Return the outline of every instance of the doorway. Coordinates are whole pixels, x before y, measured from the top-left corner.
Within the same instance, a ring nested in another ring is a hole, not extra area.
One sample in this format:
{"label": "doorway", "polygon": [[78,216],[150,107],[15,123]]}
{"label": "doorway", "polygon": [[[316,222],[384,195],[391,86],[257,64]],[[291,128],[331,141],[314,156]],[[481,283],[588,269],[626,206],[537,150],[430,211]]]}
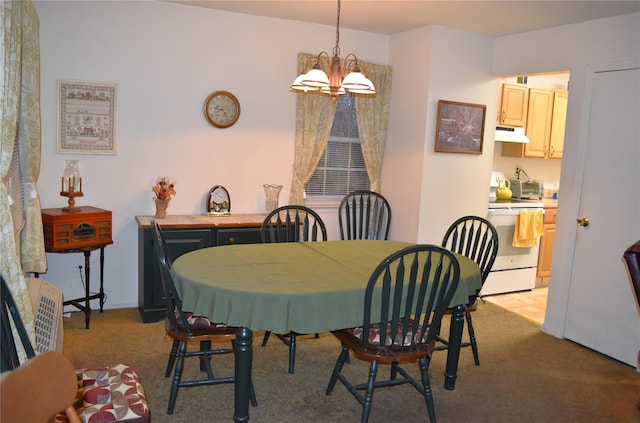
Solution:
{"label": "doorway", "polygon": [[[492,170],[502,172],[507,178],[542,181],[544,185],[545,223],[544,236],[539,239],[540,254],[536,271],[535,287],[530,291],[525,291],[488,296],[484,299],[519,314],[541,325],[544,321],[551,268],[551,260],[553,248],[553,237],[555,233],[555,217],[552,221],[546,217],[555,216],[557,211],[562,161],[562,154],[554,156],[551,152],[553,130],[561,130],[563,140],[570,75],[568,71],[549,72],[549,73],[513,76],[500,78],[499,101],[499,111],[496,124],[508,126],[500,123],[500,114],[504,108],[501,97],[503,84],[527,89],[529,93],[535,93],[535,100],[527,97],[524,115],[528,116],[523,124],[529,137],[536,133],[537,145],[534,149],[511,143],[495,143]],[[540,133],[548,138],[549,150],[540,147]],[[554,102],[554,94],[564,92],[564,104]],[[557,122],[553,107],[557,111],[564,107],[561,120]],[[541,115],[547,118],[541,129],[539,124]],[[549,97],[549,109],[540,105]],[[501,238],[500,242],[512,242]],[[516,173],[516,169],[523,170]],[[529,124],[535,120],[535,124]]]}

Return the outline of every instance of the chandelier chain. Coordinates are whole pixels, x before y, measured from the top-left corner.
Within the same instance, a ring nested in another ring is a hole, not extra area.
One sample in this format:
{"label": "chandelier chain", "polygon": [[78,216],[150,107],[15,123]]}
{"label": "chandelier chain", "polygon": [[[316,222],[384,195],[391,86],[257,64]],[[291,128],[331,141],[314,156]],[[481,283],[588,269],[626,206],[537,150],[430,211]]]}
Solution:
{"label": "chandelier chain", "polygon": [[340,20],[340,11],[341,7],[340,4],[340,0],[338,0],[337,14],[336,35],[336,42],[333,51],[333,55],[335,56],[339,56],[340,54],[339,41],[340,36],[339,32]]}

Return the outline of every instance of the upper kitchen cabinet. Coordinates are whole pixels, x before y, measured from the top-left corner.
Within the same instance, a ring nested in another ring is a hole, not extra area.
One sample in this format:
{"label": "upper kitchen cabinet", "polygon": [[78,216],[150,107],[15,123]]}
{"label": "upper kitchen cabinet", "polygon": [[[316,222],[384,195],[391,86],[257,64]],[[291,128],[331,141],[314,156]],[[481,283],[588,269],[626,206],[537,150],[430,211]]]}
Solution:
{"label": "upper kitchen cabinet", "polygon": [[526,135],[531,141],[527,144],[504,143],[502,149],[502,156],[558,159],[562,159],[566,115],[568,94],[567,90],[555,90],[536,88],[529,88],[528,109],[526,123]]}
{"label": "upper kitchen cabinet", "polygon": [[529,90],[526,86],[509,84],[503,84],[500,99],[500,104],[497,121],[497,126],[524,127],[526,123],[528,106]]}
{"label": "upper kitchen cabinet", "polygon": [[562,158],[566,120],[568,97],[568,92],[564,90],[554,92],[554,98],[552,122],[550,141],[549,156],[551,158]]}

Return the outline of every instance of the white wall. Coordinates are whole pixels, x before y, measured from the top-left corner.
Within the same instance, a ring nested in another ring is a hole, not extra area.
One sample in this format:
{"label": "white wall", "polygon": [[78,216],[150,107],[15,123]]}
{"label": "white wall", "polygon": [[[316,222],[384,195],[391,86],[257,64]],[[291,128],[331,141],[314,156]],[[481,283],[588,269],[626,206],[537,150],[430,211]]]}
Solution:
{"label": "white wall", "polygon": [[[63,206],[65,200],[57,194],[65,158],[79,158],[85,194],[77,203],[105,208],[114,211],[114,245],[106,248],[106,274],[107,308],[137,306],[137,227],[133,217],[153,213],[150,187],[154,177],[165,175],[176,179],[178,192],[168,211],[172,214],[203,213],[205,196],[212,184],[224,184],[231,192],[233,213],[262,213],[264,205],[263,183],[283,183],[281,203],[287,202],[290,185],[295,123],[295,97],[288,88],[296,73],[297,52],[331,51],[335,38],[335,27],[216,11],[159,2],[74,2],[52,1],[40,3],[42,150],[42,163],[39,184],[43,208]],[[364,61],[393,65],[393,83],[389,129],[382,174],[382,192],[393,203],[392,239],[438,243],[447,224],[460,215],[485,213],[491,162],[493,158],[492,125],[486,124],[484,154],[475,156],[433,152],[438,99],[487,104],[487,117],[495,116],[498,76],[565,70],[571,70],[572,84],[569,106],[561,192],[563,208],[575,183],[577,139],[586,63],[637,57],[640,51],[638,31],[639,13],[625,16],[495,39],[433,26],[391,36],[341,29],[340,45],[343,53],[354,52]],[[56,154],[56,78],[118,82],[120,86],[119,153],[115,156]],[[207,95],[218,88],[232,91],[241,100],[242,112],[238,124],[226,130],[215,129],[205,121],[201,107]],[[48,254],[49,271],[43,277],[62,287],[66,298],[82,295],[77,266],[83,264],[82,254]],[[556,251],[566,251],[573,240],[569,227],[570,213],[560,209]],[[547,315],[554,319],[565,304],[553,289]],[[568,281],[569,269],[563,267],[562,258],[554,257],[553,277]],[[97,276],[97,259],[92,258],[93,275]],[[419,82],[407,84],[415,76]]]}
{"label": "white wall", "polygon": [[[628,60],[640,58],[640,13],[626,15],[511,36],[498,38],[495,44],[494,75],[513,75],[564,70],[570,70],[571,81],[560,186],[560,198],[554,248],[553,264],[544,330],[557,336],[563,336],[567,300],[570,287],[572,261],[576,231],[575,219],[579,212],[580,168],[580,158],[585,149],[586,138],[581,136],[583,109],[587,103],[586,92],[588,65]],[[611,140],[615,140],[615,128],[611,129]],[[584,283],[599,283],[602,281],[584,281]],[[607,307],[616,306],[608,303]]]}
{"label": "white wall", "polygon": [[[446,229],[456,218],[470,214],[486,216],[493,149],[494,117],[496,112],[498,79],[491,76],[493,39],[482,35],[439,27],[427,27],[392,36],[390,47],[390,62],[394,70],[390,124],[383,166],[382,183],[384,193],[394,206],[391,238],[409,241],[439,244]],[[485,127],[483,153],[476,155],[434,152],[438,99],[486,105]]]}
{"label": "white wall", "polygon": [[[59,196],[60,179],[66,158],[79,158],[85,197],[77,199],[78,206],[89,205],[113,210],[114,244],[105,249],[105,287],[108,297],[105,308],[137,306],[138,290],[137,215],[153,215],[152,182],[155,177],[165,175],[177,180],[177,194],[169,208],[169,214],[191,214],[205,212],[205,196],[212,185],[221,184],[229,189],[232,199],[232,211],[238,213],[260,213],[264,211],[264,183],[277,183],[285,185],[280,197],[281,204],[288,202],[294,147],[296,95],[290,92],[289,86],[297,74],[297,56],[299,52],[331,51],[335,41],[335,27],[245,15],[159,2],[137,1],[118,2],[108,1],[77,2],[49,1],[39,5],[41,61],[42,162],[39,184],[43,208],[62,207],[67,200]],[[119,82],[119,153],[114,156],[56,154],[56,82],[57,78]],[[85,263],[82,254],[48,254],[48,271],[43,277],[62,288],[67,299],[84,294],[77,267]],[[209,93],[217,89],[231,90],[241,101],[241,115],[237,124],[229,129],[217,129],[208,124],[203,115],[203,103]],[[353,51],[364,61],[387,64],[388,36],[341,29],[340,45],[343,55]],[[97,254],[92,254],[92,291],[97,288],[98,265]]]}

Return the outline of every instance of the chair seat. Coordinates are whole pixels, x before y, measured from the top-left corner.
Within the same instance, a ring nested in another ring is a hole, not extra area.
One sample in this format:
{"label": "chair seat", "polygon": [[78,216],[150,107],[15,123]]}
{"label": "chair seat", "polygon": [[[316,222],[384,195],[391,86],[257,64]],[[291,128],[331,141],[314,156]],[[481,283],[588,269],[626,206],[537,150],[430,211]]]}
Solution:
{"label": "chair seat", "polygon": [[[365,360],[376,360],[383,364],[412,362],[425,357],[430,357],[435,348],[435,339],[427,343],[417,341],[414,335],[407,334],[404,338],[404,343],[397,342],[392,345],[391,340],[391,324],[387,323],[387,335],[384,346],[380,344],[380,324],[371,325],[369,336],[369,346],[366,350],[362,344],[362,337],[364,332],[363,327],[350,328],[332,332],[335,337],[344,345],[348,346],[356,357]],[[395,341],[403,341],[402,337]]]}
{"label": "chair seat", "polygon": [[[114,366],[82,369],[77,371],[78,383],[78,390],[74,407],[83,422],[89,423],[96,422],[119,422],[142,423],[149,422],[149,407],[145,392],[142,386],[138,375],[133,368],[124,364],[118,364]],[[62,412],[56,415],[55,423],[69,422],[66,414]]]}
{"label": "chair seat", "polygon": [[[219,323],[211,322],[207,317],[194,315],[192,312],[184,312],[189,324],[192,329],[218,329],[231,328],[223,323]],[[182,328],[182,321],[178,317],[178,325]],[[176,312],[176,316],[180,315]]]}
{"label": "chair seat", "polygon": [[[394,340],[392,336],[392,323],[388,322],[386,326],[387,331],[387,335],[385,338],[385,347],[389,347],[393,344],[398,348],[411,346],[416,344],[422,340],[418,339],[414,339],[413,331],[410,329],[406,332],[404,338],[398,333]],[[370,326],[369,335],[369,344],[373,347],[380,347],[380,338],[381,324],[374,324]],[[364,333],[364,328],[360,326],[347,329],[345,330],[360,342],[362,340]],[[401,327],[404,323],[404,319],[399,319],[397,324]],[[414,320],[410,318],[408,325],[411,326],[414,324]],[[418,326],[418,333],[420,329]]]}
{"label": "chair seat", "polygon": [[[465,312],[475,312],[477,309],[477,305],[478,305],[477,301],[474,301],[474,302],[465,306]],[[445,314],[449,314],[449,315],[453,314],[454,309],[452,308],[448,308],[445,312]]]}
{"label": "chair seat", "polygon": [[[178,323],[176,327],[168,317],[165,321],[165,329],[167,334],[173,338],[182,342],[196,342],[209,339],[200,339],[203,338],[207,338],[220,337],[231,338],[235,336],[237,328],[224,325],[217,326],[216,324],[206,325],[201,322],[198,326],[192,326],[191,330],[192,334],[189,334],[182,324]],[[177,322],[181,322],[179,318]]]}

